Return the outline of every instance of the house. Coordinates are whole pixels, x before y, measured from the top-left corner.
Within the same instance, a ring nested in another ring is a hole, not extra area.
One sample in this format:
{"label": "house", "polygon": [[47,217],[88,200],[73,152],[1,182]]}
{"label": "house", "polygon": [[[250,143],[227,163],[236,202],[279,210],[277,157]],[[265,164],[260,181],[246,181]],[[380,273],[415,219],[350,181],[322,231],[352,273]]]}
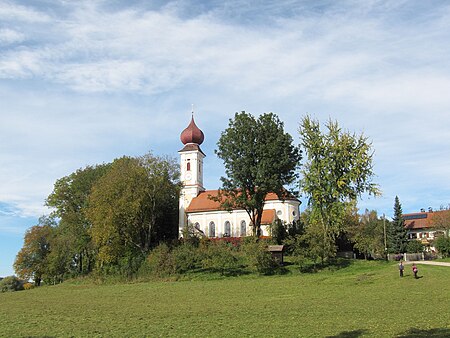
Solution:
{"label": "house", "polygon": [[447,230],[442,226],[446,222],[450,222],[450,210],[432,211],[425,212],[424,210],[418,213],[411,213],[402,215],[403,219],[405,222],[405,227],[408,231],[407,234],[409,240],[419,240],[426,246],[433,250],[432,241],[439,236],[444,234]]}
{"label": "house", "polygon": [[[218,196],[218,190],[206,190],[203,184],[203,160],[206,156],[200,147],[204,140],[204,133],[196,126],[193,115],[189,124],[181,133],[180,139],[184,146],[179,152],[180,156],[180,169],[182,186],[179,204],[179,229],[180,235],[186,225],[190,223],[201,233],[208,237],[241,237],[251,233],[250,219],[245,210],[239,209],[228,211],[220,208],[220,202],[210,198]],[[284,200],[280,200],[276,194],[269,193],[266,198],[261,224],[262,236],[269,236],[269,227],[277,218],[289,224],[299,219],[299,211],[300,201],[289,194]]]}

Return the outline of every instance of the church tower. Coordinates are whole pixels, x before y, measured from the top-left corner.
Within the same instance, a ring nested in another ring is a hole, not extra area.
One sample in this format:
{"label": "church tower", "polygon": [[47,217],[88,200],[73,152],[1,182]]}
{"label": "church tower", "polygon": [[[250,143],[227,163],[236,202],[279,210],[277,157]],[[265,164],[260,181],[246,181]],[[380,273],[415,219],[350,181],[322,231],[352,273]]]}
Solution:
{"label": "church tower", "polygon": [[206,155],[201,151],[200,146],[204,140],[204,134],[196,125],[192,114],[191,122],[186,129],[184,129],[180,136],[180,139],[184,146],[179,152],[181,161],[180,164],[180,168],[182,187],[180,194],[179,209],[179,232],[183,229],[186,224],[187,220],[185,211],[194,197],[196,197],[200,192],[206,190],[203,186],[203,160]]}

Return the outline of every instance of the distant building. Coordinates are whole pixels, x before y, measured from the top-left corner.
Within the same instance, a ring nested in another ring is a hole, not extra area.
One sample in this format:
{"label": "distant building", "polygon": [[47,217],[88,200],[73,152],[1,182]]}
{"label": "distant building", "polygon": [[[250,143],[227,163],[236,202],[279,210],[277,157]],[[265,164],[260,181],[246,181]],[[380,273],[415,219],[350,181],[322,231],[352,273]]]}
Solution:
{"label": "distant building", "polygon": [[[199,232],[208,237],[241,237],[251,233],[250,219],[245,210],[239,209],[227,211],[220,208],[220,203],[211,199],[210,197],[217,197],[218,190],[206,190],[203,185],[203,160],[205,156],[200,147],[204,140],[204,134],[196,125],[192,116],[191,122],[185,130],[181,133],[180,138],[184,146],[179,152],[180,156],[180,167],[182,187],[179,205],[179,227],[180,235],[183,228],[190,222]],[[287,196],[284,201],[280,200],[274,192],[267,195],[262,217],[261,228],[263,237],[269,235],[269,226],[277,219],[290,223],[299,219],[299,209],[300,201],[292,196]]]}
{"label": "distant building", "polygon": [[435,238],[444,234],[447,230],[440,227],[442,220],[446,217],[450,222],[450,210],[444,210],[440,211],[430,211],[426,212],[424,211],[417,213],[411,213],[402,215],[405,222],[405,227],[408,231],[408,240],[417,240],[421,241],[424,245],[428,247],[432,250],[434,250],[432,243]]}

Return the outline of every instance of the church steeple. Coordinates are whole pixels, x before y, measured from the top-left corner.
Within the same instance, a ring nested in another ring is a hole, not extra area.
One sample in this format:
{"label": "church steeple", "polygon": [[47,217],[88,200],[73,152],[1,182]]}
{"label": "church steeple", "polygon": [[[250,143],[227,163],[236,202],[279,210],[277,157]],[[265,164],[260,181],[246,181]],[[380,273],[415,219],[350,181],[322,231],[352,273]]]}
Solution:
{"label": "church steeple", "polygon": [[180,158],[180,165],[181,181],[183,186],[181,190],[180,199],[179,227],[181,232],[187,222],[186,218],[185,211],[194,197],[196,197],[200,192],[206,190],[203,186],[203,159],[205,155],[200,148],[200,144],[202,144],[204,140],[204,134],[196,125],[194,120],[193,111],[191,120],[187,128],[184,129],[180,135],[180,139],[184,146],[183,149],[179,150]]}

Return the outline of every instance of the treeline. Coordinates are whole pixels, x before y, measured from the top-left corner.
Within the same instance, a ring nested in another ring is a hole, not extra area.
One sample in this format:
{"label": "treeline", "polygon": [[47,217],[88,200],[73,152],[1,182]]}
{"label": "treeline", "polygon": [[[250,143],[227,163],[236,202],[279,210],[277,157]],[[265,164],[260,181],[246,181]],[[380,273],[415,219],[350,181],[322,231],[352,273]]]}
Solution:
{"label": "treeline", "polygon": [[162,241],[169,242],[178,237],[178,199],[180,187],[178,165],[174,159],[147,154],[141,157],[123,157],[115,160],[111,163],[86,167],[56,181],[54,189],[47,199],[45,204],[54,210],[51,214],[40,218],[38,225],[32,227],[26,232],[23,247],[17,255],[13,268],[20,278],[34,280],[35,285],[39,286],[42,280],[51,284],[60,282],[66,278],[89,274],[95,271],[102,273],[130,274],[136,271],[152,248]]}

